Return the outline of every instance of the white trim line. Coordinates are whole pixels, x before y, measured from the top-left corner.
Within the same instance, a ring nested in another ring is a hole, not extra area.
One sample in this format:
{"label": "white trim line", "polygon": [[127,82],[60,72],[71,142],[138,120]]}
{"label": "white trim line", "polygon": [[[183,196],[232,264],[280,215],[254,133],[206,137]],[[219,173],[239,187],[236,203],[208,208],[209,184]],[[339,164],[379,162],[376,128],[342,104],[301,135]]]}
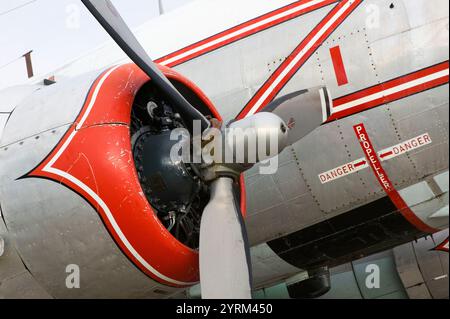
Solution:
{"label": "white trim line", "polygon": [[287,66],[279,76],[273,81],[269,87],[253,106],[246,116],[246,117],[254,114],[258,110],[269,95],[273,92],[275,88],[287,75],[304,56],[330,27],[344,14],[355,1],[356,0],[348,0],[327,22],[306,45],[295,57]]}
{"label": "white trim line", "polygon": [[449,69],[447,68],[446,70],[442,70],[429,75],[425,76],[419,78],[396,86],[364,97],[360,98],[356,100],[350,101],[334,108],[333,113],[341,111],[355,107],[372,101],[377,99],[397,93],[414,87],[440,78],[449,75]]}
{"label": "white trim line", "polygon": [[320,90],[319,88],[320,102],[321,100],[322,117],[322,121],[326,123],[327,117],[328,119],[327,110],[325,98],[324,90],[322,87]]}

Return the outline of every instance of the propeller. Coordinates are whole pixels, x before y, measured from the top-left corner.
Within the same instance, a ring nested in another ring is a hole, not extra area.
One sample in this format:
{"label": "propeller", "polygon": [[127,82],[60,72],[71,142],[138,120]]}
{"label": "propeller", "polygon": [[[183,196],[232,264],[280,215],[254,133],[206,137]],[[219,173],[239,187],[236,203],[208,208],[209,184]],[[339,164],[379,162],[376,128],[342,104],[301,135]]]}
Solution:
{"label": "propeller", "polygon": [[[211,195],[202,215],[200,229],[200,244],[199,249],[202,298],[251,298],[251,267],[248,242],[245,226],[233,187],[235,178],[250,166],[222,163],[205,168],[203,174],[209,176]],[[229,127],[246,129],[250,127],[265,135],[269,132],[277,132],[278,144],[277,155],[285,146],[296,142],[327,120],[330,114],[331,98],[324,87],[296,92],[275,100],[259,113],[238,121],[232,122]],[[156,66],[125,23],[109,0],[81,0],[84,4],[103,27],[128,56],[134,62],[150,77],[153,83],[167,98],[191,131],[194,120],[200,120],[203,133],[210,127],[209,121],[189,103]],[[228,139],[229,145],[235,149],[239,149],[236,144],[240,144],[245,150],[248,146],[245,138]]]}
{"label": "propeller", "polygon": [[[200,230],[200,262],[201,294],[203,298],[217,299],[221,298],[236,299],[251,299],[251,265],[247,235],[244,222],[235,197],[233,193],[233,180],[225,176],[230,175],[229,169],[234,170],[234,176],[249,168],[248,164],[240,166],[233,163],[222,163],[212,169],[218,176],[212,181],[210,201],[204,210],[201,221]],[[258,113],[238,121],[233,122],[228,126],[235,129],[239,128],[243,133],[250,128],[257,132],[255,138],[259,146],[261,140],[267,142],[267,136],[272,135],[277,142],[276,154],[270,156],[278,155],[286,146],[297,142],[323,123],[329,118],[332,100],[325,87],[319,87],[292,93],[275,100]],[[245,137],[233,135],[229,136],[225,135],[225,146],[235,150],[244,150],[244,154],[252,154],[248,141]],[[265,160],[253,154],[257,161]],[[265,155],[270,147],[263,142],[266,147]]]}
{"label": "propeller", "polygon": [[152,79],[152,83],[159,89],[172,104],[175,109],[181,116],[187,126],[192,130],[193,120],[200,120],[203,132],[209,127],[209,122],[199,111],[190,104],[163,74],[153,62],[145,50],[140,44],[119,14],[113,5],[109,0],[82,0],[83,3],[91,13],[133,62]]}
{"label": "propeller", "polygon": [[251,270],[248,241],[242,215],[233,190],[233,179],[228,177],[219,177],[211,183],[211,198],[204,210],[201,220],[199,253],[200,251],[200,263],[201,293],[203,298],[214,299],[251,299]]}

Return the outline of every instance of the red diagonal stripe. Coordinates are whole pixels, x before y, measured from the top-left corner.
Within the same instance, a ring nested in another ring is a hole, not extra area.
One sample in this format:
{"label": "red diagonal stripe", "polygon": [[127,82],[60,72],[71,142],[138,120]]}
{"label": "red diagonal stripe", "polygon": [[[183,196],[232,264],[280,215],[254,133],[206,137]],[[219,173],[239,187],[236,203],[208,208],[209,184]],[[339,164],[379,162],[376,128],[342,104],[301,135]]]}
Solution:
{"label": "red diagonal stripe", "polygon": [[[441,77],[392,94],[386,95],[364,103],[356,105],[350,108],[339,111],[334,113],[329,117],[328,121],[339,119],[359,112],[404,98],[408,96],[428,90],[440,86],[449,82],[449,76],[447,75]],[[449,68],[449,61],[438,64],[397,78],[362,90],[333,100],[333,107],[337,107],[344,104],[385,90],[435,73],[445,70]]]}
{"label": "red diagonal stripe", "polygon": [[448,253],[449,252],[449,248],[448,246],[449,242],[449,238],[448,238],[445,240],[440,244],[436,247],[435,246],[434,250],[443,251]]}
{"label": "red diagonal stripe", "polygon": [[[296,48],[260,88],[237,117],[239,119],[244,118],[257,103],[261,102],[260,100],[266,93],[266,91],[270,90],[269,94],[258,108],[258,111],[268,104],[281,90],[284,86],[317,49],[335,30],[363,0],[343,0],[330,11],[327,15],[308,35]],[[303,56],[286,75],[282,75],[283,73],[291,63],[310,43],[318,35],[321,30],[338,12],[341,8],[345,6],[350,2],[351,4],[347,10],[330,26],[326,30],[312,45]],[[276,80],[280,80],[278,84],[272,90],[270,88]]]}
{"label": "red diagonal stripe", "polygon": [[449,61],[445,61],[436,65],[396,78],[374,86],[356,92],[336,99],[333,102],[333,107],[337,107],[343,104],[365,97],[397,86],[417,79],[449,68]]}
{"label": "red diagonal stripe", "polygon": [[[297,1],[291,4],[260,16],[212,36],[193,44],[169,54],[156,60],[157,63],[163,63],[168,60],[175,58],[175,60],[166,66],[172,67],[190,60],[206,53],[208,53],[224,46],[237,41],[261,31],[290,20],[302,15],[308,13],[317,9],[338,1],[339,0],[324,0],[324,1],[293,13],[255,27],[247,31],[209,46],[207,45],[212,42],[220,39],[226,36],[252,26],[266,20],[288,11],[312,2],[314,0],[304,0],[300,1]],[[206,44],[205,48],[189,55],[177,59],[178,56],[194,49],[204,46]]]}
{"label": "red diagonal stripe", "polygon": [[437,230],[429,226],[416,216],[412,210],[407,205],[396,189],[394,187],[382,165],[373,146],[369,136],[365,128],[364,124],[361,123],[354,126],[353,125],[354,131],[360,143],[361,147],[372,170],[376,178],[385,192],[402,215],[412,224],[418,229],[426,233],[435,233]]}

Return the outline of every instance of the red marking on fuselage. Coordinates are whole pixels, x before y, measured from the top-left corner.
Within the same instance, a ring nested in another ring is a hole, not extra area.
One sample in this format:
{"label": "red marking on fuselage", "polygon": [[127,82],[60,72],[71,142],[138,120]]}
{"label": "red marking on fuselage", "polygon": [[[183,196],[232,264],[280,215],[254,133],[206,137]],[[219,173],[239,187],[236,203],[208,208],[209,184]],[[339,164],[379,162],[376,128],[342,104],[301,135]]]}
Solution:
{"label": "red marking on fuselage", "polygon": [[311,32],[307,35],[269,78],[260,88],[239,114],[236,118],[240,119],[258,112],[274,99],[286,84],[320,46],[336,29],[353,11],[363,0],[343,0],[334,7],[319,24],[314,27]]}
{"label": "red marking on fuselage", "polygon": [[[287,6],[280,8],[254,19],[248,21],[186,47],[169,54],[156,60],[156,62],[169,66],[175,66],[200,56],[261,31],[325,6],[338,2],[338,0],[331,0],[329,1],[324,1],[266,23],[259,25],[263,21],[274,17],[290,10],[306,5],[312,1],[297,1]],[[448,83],[448,75],[440,78],[391,95],[385,96],[382,98],[372,100],[366,103],[362,103],[341,111],[335,110],[328,120],[335,120],[358,113],[370,108],[379,106],[411,95],[432,88]],[[382,90],[407,81],[413,80],[422,75],[426,75],[431,72],[448,68],[448,61],[405,75],[393,80],[382,83],[342,97],[335,99],[333,103],[335,109],[343,104],[357,100],[362,97],[378,92]],[[250,107],[249,103],[238,115],[239,118],[244,117]],[[203,48],[187,55],[185,53],[199,48]],[[239,34],[229,38],[226,37],[237,32]],[[246,32],[239,33],[239,31],[245,29]],[[279,93],[279,90],[274,92],[275,95]],[[291,55],[286,61],[293,57]],[[293,76],[290,73],[289,79]],[[260,108],[265,107],[264,103]],[[225,39],[222,41],[217,41],[221,39]]]}
{"label": "red marking on fuselage", "polygon": [[334,99],[333,102],[333,112],[328,121],[339,119],[365,110],[392,102],[402,98],[440,86],[449,82],[449,77],[448,73],[449,67],[449,60],[411,73],[410,73],[374,86]]}
{"label": "red marking on fuselage", "polygon": [[[336,0],[330,0],[314,4],[305,8],[272,20],[270,19],[291,10],[307,5],[310,1],[297,1],[287,6],[280,8],[256,18],[224,31],[218,34],[188,46],[156,60],[156,62],[169,66],[175,66],[217,49],[266,29],[315,10],[339,1]],[[350,108],[343,110],[335,109],[346,103],[354,101],[369,95],[408,81],[414,80],[421,76],[425,76],[433,72],[448,68],[448,61],[442,63],[408,74],[400,77],[333,100],[334,110],[333,114],[329,117],[329,121],[338,119],[358,113],[370,108],[379,106],[443,84],[448,83],[448,76],[444,76],[438,79],[433,80],[402,91],[363,103],[358,104]],[[244,117],[252,104],[251,100],[238,116],[240,118]],[[270,98],[271,100],[282,89],[282,85],[275,90]],[[267,103],[267,101],[261,105],[259,109],[263,108]],[[274,73],[266,84],[270,82],[275,75]],[[193,50],[196,52],[186,55],[186,53]],[[291,54],[285,62],[293,58]],[[290,72],[287,81],[293,76]],[[235,36],[229,37],[229,35],[237,33]],[[345,73],[337,72],[337,76]],[[341,82],[344,83],[344,77],[342,76]],[[268,19],[267,23],[261,22]],[[239,32],[243,30],[247,30],[244,32]],[[297,71],[301,66],[299,64]],[[320,26],[318,25],[315,30]]]}
{"label": "red marking on fuselage", "polygon": [[366,161],[364,160],[360,162],[354,164],[354,167],[358,167],[363,165],[366,164]]}
{"label": "red marking on fuselage", "polygon": [[343,60],[340,48],[339,46],[335,46],[335,47],[330,48],[330,53],[334,69],[337,82],[338,86],[342,86],[346,84],[348,84],[348,80]]}
{"label": "red marking on fuselage", "polygon": [[449,238],[446,239],[440,244],[436,247],[435,246],[434,250],[443,251],[448,253],[449,251]]}
{"label": "red marking on fuselage", "polygon": [[392,151],[387,152],[382,154],[380,154],[380,158],[384,158],[393,154],[395,152]]}
{"label": "red marking on fuselage", "polygon": [[275,26],[333,3],[338,2],[338,0],[325,0],[315,3],[315,0],[297,1],[284,7],[275,10],[221,32],[217,34],[195,43],[167,55],[156,60],[156,62],[170,67],[173,67],[215,50],[264,30],[268,29]]}
{"label": "red marking on fuselage", "polygon": [[379,159],[363,123],[353,126],[356,135],[359,141],[360,145],[373,172],[380,185],[396,207],[405,218],[418,229],[426,233],[435,233],[437,230],[429,226],[419,219],[407,205],[398,192],[394,187],[382,165]]}

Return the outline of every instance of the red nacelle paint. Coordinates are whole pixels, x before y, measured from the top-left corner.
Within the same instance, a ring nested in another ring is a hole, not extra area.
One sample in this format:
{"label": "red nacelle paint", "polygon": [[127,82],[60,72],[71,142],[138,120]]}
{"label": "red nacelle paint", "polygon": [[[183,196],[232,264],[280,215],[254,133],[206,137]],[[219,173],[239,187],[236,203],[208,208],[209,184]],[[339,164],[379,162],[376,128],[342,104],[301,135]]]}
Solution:
{"label": "red nacelle paint", "polygon": [[[184,245],[171,235],[159,220],[147,200],[141,188],[134,163],[130,138],[130,114],[136,93],[150,79],[135,64],[126,64],[105,71],[92,85],[80,114],[58,145],[38,167],[28,174],[29,177],[44,177],[65,185],[85,198],[99,214],[105,225],[117,244],[132,262],[146,274],[156,281],[169,286],[183,287],[195,284],[199,279],[199,269],[198,252]],[[160,67],[164,74],[169,78],[183,84],[199,97],[208,108],[212,116],[221,120],[220,116],[211,102],[196,85],[178,73],[165,67]]]}

